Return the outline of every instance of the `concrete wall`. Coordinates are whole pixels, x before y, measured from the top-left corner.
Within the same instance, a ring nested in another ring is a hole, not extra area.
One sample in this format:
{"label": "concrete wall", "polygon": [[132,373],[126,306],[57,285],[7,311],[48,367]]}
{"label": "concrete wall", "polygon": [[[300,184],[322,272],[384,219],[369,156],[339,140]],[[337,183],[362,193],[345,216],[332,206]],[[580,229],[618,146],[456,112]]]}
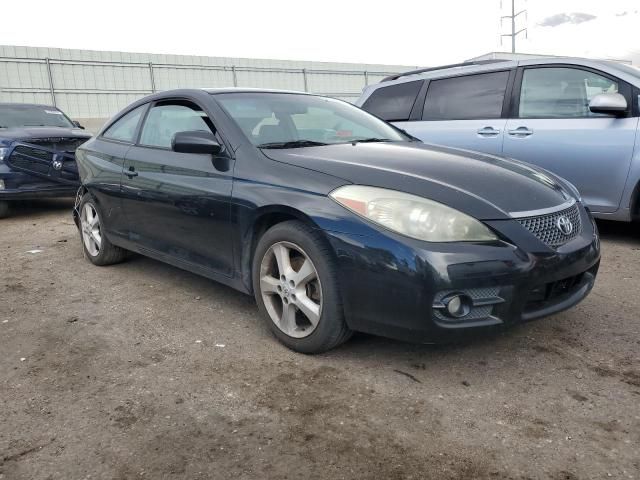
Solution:
{"label": "concrete wall", "polygon": [[186,87],[227,87],[232,86],[288,89],[313,92],[353,101],[357,99],[364,85],[378,82],[387,75],[417,68],[412,66],[255,59],[154,54],[11,46],[0,46],[0,102],[14,102],[55,104],[73,118],[80,121],[90,131],[95,132],[110,117],[132,101],[156,91]]}

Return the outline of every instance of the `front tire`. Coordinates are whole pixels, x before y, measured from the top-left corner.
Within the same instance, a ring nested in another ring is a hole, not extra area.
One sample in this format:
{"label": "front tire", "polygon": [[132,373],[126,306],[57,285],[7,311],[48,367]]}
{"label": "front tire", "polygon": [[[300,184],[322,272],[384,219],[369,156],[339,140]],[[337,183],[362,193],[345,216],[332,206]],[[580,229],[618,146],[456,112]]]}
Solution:
{"label": "front tire", "polygon": [[8,217],[10,214],[10,207],[9,202],[5,201],[0,201],[0,219]]}
{"label": "front tire", "polygon": [[102,220],[98,208],[88,192],[82,198],[79,207],[80,229],[80,238],[85,258],[95,265],[100,266],[105,266],[121,262],[126,258],[127,254],[126,250],[116,246],[111,243],[103,232]]}
{"label": "front tire", "polygon": [[337,279],[337,268],[326,240],[319,232],[299,221],[288,221],[276,225],[268,230],[259,241],[253,257],[252,274],[254,293],[256,301],[272,332],[287,347],[298,352],[310,354],[321,353],[336,347],[350,338],[352,333],[346,324]]}

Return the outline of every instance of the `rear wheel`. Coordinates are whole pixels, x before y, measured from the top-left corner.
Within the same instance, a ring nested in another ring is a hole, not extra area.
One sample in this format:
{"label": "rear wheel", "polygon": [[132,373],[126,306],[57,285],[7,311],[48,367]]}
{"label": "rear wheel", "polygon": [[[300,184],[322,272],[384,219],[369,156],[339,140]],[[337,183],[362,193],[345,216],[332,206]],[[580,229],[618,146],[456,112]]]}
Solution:
{"label": "rear wheel", "polygon": [[0,219],[8,217],[10,213],[10,207],[8,202],[4,201],[0,201]]}
{"label": "rear wheel", "polygon": [[101,266],[108,265],[120,262],[126,257],[127,251],[112,244],[104,234],[99,211],[90,195],[88,193],[83,196],[79,207],[80,215],[80,235],[83,251],[86,258],[95,265]]}
{"label": "rear wheel", "polygon": [[278,224],[267,231],[260,240],[256,249],[253,262],[253,283],[256,300],[274,335],[289,348],[304,353],[319,353],[332,349],[347,340],[352,335],[345,322],[341,298],[337,282],[337,270],[325,240],[317,231],[298,221],[289,221]]}

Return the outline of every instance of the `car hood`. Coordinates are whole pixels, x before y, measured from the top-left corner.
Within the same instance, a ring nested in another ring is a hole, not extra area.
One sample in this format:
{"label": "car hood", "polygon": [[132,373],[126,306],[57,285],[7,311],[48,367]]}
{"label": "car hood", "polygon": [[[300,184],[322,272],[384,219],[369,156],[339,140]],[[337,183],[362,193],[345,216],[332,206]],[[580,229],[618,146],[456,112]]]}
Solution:
{"label": "car hood", "polygon": [[80,138],[87,139],[91,138],[91,134],[81,129],[77,128],[49,127],[15,127],[13,128],[0,129],[0,140],[22,140],[35,139],[58,138]]}
{"label": "car hood", "polygon": [[262,149],[263,154],[274,160],[303,167],[341,178],[348,182],[392,189],[414,194],[440,202],[483,220],[512,218],[525,212],[556,207],[571,199],[572,195],[555,177],[542,170],[521,162],[470,151],[411,142],[395,143],[366,143],[346,144],[290,149]]}

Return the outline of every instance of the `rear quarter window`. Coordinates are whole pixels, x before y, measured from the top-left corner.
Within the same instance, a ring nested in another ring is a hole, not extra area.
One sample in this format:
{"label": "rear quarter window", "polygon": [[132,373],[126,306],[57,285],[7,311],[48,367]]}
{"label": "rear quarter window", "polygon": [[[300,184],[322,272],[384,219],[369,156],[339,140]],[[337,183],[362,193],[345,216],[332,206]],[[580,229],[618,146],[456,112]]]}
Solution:
{"label": "rear quarter window", "polygon": [[102,135],[102,137],[113,140],[131,143],[134,143],[136,130],[139,122],[146,106],[147,105],[142,105],[127,113],[111,125],[107,129]]}
{"label": "rear quarter window", "polygon": [[417,97],[423,82],[419,81],[408,82],[377,88],[361,107],[366,111],[375,115],[387,121],[405,121],[409,119],[410,113]]}

